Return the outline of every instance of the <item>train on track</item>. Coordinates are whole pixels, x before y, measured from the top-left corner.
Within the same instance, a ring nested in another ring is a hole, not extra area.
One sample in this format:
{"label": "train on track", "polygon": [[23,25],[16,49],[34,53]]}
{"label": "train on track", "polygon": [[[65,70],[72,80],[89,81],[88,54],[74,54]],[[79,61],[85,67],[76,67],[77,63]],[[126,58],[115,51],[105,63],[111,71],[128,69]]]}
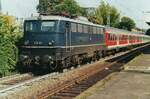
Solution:
{"label": "train on track", "polygon": [[145,34],[136,33],[124,30],[122,30],[110,27],[94,24],[85,20],[72,19],[60,16],[39,16],[37,17],[32,17],[24,21],[24,32],[23,43],[20,47],[19,58],[19,64],[20,64],[26,68],[31,68],[35,67],[40,68],[47,68],[51,70],[59,69],[68,68],[71,66],[75,66],[92,61],[98,60],[101,58],[106,56],[110,54],[114,54],[122,50],[130,49],[131,48],[145,44],[150,42],[150,36],[144,35]]}

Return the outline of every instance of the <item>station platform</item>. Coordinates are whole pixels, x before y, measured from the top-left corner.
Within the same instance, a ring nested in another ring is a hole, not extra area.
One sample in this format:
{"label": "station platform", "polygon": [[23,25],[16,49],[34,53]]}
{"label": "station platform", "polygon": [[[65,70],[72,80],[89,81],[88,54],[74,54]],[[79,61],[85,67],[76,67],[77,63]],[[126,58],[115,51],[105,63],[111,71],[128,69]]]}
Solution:
{"label": "station platform", "polygon": [[140,55],[139,56],[135,58],[124,66],[125,71],[142,72],[149,73],[150,73],[150,46],[149,49],[148,49]]}
{"label": "station platform", "polygon": [[124,66],[125,68],[125,70],[121,72],[119,72],[112,74],[108,77],[102,81],[98,82],[97,84],[90,88],[79,96],[75,98],[78,99],[150,99],[150,48],[147,50]]}

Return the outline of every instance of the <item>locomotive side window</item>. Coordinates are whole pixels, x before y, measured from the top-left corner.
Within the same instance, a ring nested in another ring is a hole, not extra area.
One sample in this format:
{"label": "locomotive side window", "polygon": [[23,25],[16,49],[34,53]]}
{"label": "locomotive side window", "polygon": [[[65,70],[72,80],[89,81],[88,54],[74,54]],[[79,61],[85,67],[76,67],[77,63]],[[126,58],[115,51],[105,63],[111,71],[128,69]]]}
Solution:
{"label": "locomotive side window", "polygon": [[84,33],[88,33],[88,26],[87,25],[83,25],[83,31]]}
{"label": "locomotive side window", "polygon": [[78,32],[82,33],[82,24],[78,24]]}
{"label": "locomotive side window", "polygon": [[97,26],[96,29],[96,34],[99,34],[99,31],[97,30],[99,30]]}
{"label": "locomotive side window", "polygon": [[55,31],[55,22],[53,21],[44,21],[46,22],[41,22],[41,31],[44,32],[50,32]]}
{"label": "locomotive side window", "polygon": [[103,34],[103,28],[97,28],[97,33],[99,34]]}
{"label": "locomotive side window", "polygon": [[77,24],[75,23],[71,23],[71,31],[73,32],[77,32]]}
{"label": "locomotive side window", "polygon": [[96,34],[96,27],[93,27],[93,34]]}
{"label": "locomotive side window", "polygon": [[97,27],[97,34],[100,34],[100,28]]}
{"label": "locomotive side window", "polygon": [[93,34],[93,26],[89,26],[89,33],[92,34]]}
{"label": "locomotive side window", "polygon": [[103,34],[104,33],[104,29],[103,28],[99,28],[100,30],[100,34]]}

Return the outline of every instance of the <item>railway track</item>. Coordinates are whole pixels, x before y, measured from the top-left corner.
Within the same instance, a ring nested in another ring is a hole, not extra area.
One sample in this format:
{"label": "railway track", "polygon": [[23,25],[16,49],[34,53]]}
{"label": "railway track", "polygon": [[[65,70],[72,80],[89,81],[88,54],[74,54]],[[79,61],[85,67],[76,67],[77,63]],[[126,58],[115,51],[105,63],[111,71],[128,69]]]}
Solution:
{"label": "railway track", "polygon": [[[120,54],[120,53],[107,59],[106,58],[104,63],[104,61],[98,62],[91,64],[86,65],[82,67],[62,73],[61,74],[57,73],[49,74],[35,78],[31,78],[30,80],[26,80],[18,84],[15,84],[11,86],[4,89],[0,90],[0,99],[52,99],[71,99],[75,97],[93,85],[98,81],[99,81],[111,73],[116,71],[120,71],[122,66],[123,65],[130,60],[139,53],[138,54],[148,46],[149,45],[145,45],[145,46],[134,49],[130,51],[125,52]],[[7,80],[6,78],[5,82]]]}
{"label": "railway track", "polygon": [[29,80],[33,78],[33,75],[30,73],[27,73],[23,74],[16,74],[14,75],[1,78],[0,79],[0,90],[2,90],[14,85],[18,84],[27,80]]}
{"label": "railway track", "polygon": [[130,51],[123,55],[118,57],[116,57],[106,61],[105,63],[101,64],[96,64],[89,68],[84,70],[82,70],[79,72],[77,77],[69,79],[68,81],[63,81],[65,82],[61,84],[54,88],[50,87],[44,92],[38,95],[38,99],[72,99],[77,96],[81,93],[86,90],[90,87],[95,84],[99,81],[103,79],[105,77],[114,72],[122,70],[122,66],[126,63],[130,61],[132,59],[138,54],[146,48],[146,46],[143,46]]}

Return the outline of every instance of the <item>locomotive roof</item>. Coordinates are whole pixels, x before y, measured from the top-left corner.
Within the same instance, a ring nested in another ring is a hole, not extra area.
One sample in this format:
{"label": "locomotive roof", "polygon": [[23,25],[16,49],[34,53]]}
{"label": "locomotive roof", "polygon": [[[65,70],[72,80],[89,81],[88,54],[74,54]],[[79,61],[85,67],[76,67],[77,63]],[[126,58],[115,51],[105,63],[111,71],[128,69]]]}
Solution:
{"label": "locomotive roof", "polygon": [[96,26],[104,28],[104,26],[96,24],[93,24],[92,22],[80,20],[78,19],[72,19],[60,16],[34,16],[36,17],[32,17],[25,19],[28,20],[40,20],[38,19],[43,20],[60,20],[73,22],[78,23],[85,24],[89,25]]}

